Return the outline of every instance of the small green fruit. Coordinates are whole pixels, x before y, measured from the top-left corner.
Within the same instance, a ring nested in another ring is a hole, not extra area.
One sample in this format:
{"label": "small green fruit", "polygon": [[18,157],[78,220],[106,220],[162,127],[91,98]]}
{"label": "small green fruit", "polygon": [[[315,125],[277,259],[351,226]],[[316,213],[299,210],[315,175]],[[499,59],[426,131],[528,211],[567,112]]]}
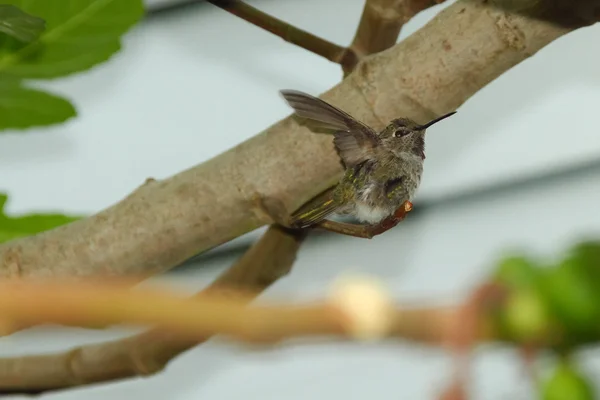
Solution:
{"label": "small green fruit", "polygon": [[532,288],[521,288],[513,291],[509,296],[505,305],[504,314],[504,319],[506,331],[510,339],[520,342],[529,342],[541,340],[546,336],[551,327],[552,318],[544,299],[539,292]]}

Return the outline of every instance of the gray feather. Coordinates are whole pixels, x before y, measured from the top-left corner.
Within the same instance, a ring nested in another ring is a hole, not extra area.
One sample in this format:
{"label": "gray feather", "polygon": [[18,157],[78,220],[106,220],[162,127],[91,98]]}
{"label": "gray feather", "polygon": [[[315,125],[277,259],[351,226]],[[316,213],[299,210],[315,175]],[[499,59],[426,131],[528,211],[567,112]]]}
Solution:
{"label": "gray feather", "polygon": [[346,167],[351,167],[372,157],[374,148],[380,144],[380,140],[377,134],[374,130],[343,111],[320,99],[299,91],[293,90],[282,90],[281,93],[285,100],[295,111],[298,116],[319,122],[326,128],[335,130],[334,137],[334,144]]}

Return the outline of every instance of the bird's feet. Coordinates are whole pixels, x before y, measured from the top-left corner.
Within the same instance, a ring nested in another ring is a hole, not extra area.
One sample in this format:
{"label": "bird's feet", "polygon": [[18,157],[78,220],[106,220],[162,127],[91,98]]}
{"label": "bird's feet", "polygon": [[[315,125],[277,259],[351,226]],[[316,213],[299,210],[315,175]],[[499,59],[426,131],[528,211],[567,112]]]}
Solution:
{"label": "bird's feet", "polygon": [[324,220],[314,226],[331,232],[332,232],[360,238],[365,238],[370,239],[375,236],[383,233],[394,227],[406,217],[406,214],[412,210],[413,206],[410,201],[405,201],[396,211],[393,215],[386,218],[377,224],[369,225],[352,224],[332,221],[328,220]]}

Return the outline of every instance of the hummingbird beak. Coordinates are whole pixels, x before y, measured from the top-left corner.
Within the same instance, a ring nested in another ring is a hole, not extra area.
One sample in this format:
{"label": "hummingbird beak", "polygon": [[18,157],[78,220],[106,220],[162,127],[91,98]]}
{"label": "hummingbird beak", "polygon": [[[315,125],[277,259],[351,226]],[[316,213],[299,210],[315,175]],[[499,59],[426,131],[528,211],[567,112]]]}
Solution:
{"label": "hummingbird beak", "polygon": [[418,126],[415,130],[422,131],[426,129],[440,121],[453,115],[457,112],[455,111],[454,111],[447,114],[441,116],[423,125]]}

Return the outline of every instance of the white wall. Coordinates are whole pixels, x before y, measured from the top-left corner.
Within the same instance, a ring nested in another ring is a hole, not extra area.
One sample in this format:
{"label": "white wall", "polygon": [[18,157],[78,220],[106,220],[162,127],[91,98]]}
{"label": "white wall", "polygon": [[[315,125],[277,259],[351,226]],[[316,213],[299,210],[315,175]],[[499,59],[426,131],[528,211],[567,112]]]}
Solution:
{"label": "white wall", "polygon": [[[518,245],[551,257],[581,235],[600,233],[600,218],[596,214],[600,190],[600,150],[596,107],[600,102],[600,55],[595,50],[600,25],[565,36],[489,85],[428,136],[426,171],[419,198],[425,206],[394,230],[371,241],[323,235],[307,240],[291,275],[274,286],[266,295],[321,296],[334,277],[348,269],[364,271],[386,278],[400,299],[456,300],[482,279],[499,253]],[[43,85],[74,100],[81,116],[66,125],[22,133],[0,133],[0,189],[11,193],[10,212],[53,209],[91,213],[116,202],[149,176],[163,178],[203,161],[248,138],[291,112],[276,93],[281,88],[294,88],[318,94],[340,80],[340,68],[253,27],[209,5],[202,5],[151,19],[127,36],[123,52],[110,62],[82,75]],[[213,341],[180,357],[159,376],[48,395],[55,400],[121,398],[164,399],[167,394],[180,399],[281,399],[328,398],[363,399],[432,398],[449,376],[449,360],[443,352],[406,343],[359,345],[346,344],[290,346],[262,353],[245,351],[239,347]],[[364,2],[360,0],[263,1],[251,2],[266,11],[343,45],[350,42]],[[527,389],[512,351],[487,349],[478,359],[473,389],[477,399],[527,398]],[[1,356],[65,349],[76,344],[119,336],[124,332],[49,331],[37,329],[0,340]],[[203,256],[196,269],[187,268],[158,279],[194,293],[235,259],[253,234],[221,249]],[[509,185],[483,196],[460,195],[478,188],[567,168],[580,163],[591,163],[578,173],[516,187]],[[402,37],[416,30],[443,7],[439,6],[415,18],[403,31]],[[600,373],[599,358],[587,355],[587,364],[595,374]],[[454,195],[454,201],[440,201]]]}

